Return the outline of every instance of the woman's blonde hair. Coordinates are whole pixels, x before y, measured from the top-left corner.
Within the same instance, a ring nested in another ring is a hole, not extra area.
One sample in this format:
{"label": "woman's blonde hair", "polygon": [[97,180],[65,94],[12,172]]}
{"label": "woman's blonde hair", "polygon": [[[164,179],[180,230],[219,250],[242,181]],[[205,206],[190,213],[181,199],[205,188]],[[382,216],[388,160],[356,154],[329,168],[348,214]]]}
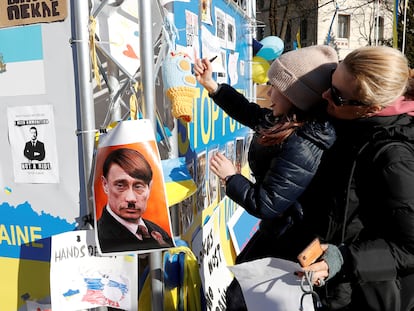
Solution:
{"label": "woman's blonde hair", "polygon": [[389,105],[402,95],[411,95],[406,92],[412,93],[413,86],[413,81],[407,59],[399,50],[390,47],[382,46],[369,46],[356,49],[347,55],[343,61],[343,63],[348,71],[356,80],[357,87],[356,96],[358,100],[369,105],[373,105],[385,107]]}

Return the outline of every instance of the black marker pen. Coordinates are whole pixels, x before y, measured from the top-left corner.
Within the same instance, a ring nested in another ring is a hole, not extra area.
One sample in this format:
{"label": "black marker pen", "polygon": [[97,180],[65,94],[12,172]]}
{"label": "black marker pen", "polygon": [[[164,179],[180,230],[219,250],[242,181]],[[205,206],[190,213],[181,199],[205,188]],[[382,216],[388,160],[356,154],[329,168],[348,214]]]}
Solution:
{"label": "black marker pen", "polygon": [[217,55],[215,56],[208,60],[211,62],[213,62],[218,56]]}

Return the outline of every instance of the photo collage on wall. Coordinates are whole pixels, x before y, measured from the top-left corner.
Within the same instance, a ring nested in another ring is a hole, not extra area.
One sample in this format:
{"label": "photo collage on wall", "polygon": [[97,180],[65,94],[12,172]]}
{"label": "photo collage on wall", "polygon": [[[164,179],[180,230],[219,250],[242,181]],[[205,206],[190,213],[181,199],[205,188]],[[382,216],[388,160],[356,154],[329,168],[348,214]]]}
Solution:
{"label": "photo collage on wall", "polygon": [[[194,121],[185,125],[179,132],[184,137],[188,137],[189,143],[185,150],[181,152],[180,156],[185,156],[188,170],[197,186],[196,193],[179,203],[180,232],[185,233],[191,227],[199,222],[199,215],[208,208],[217,206],[225,196],[225,188],[223,183],[216,175],[211,172],[209,162],[215,153],[220,152],[230,159],[237,169],[237,173],[242,173],[242,168],[247,162],[247,157],[245,153],[248,129],[230,119],[210,99],[204,100],[204,89],[199,84],[200,98],[193,104]],[[179,36],[176,43],[175,50],[185,52],[190,58],[192,63],[197,58],[216,58],[212,63],[213,78],[219,83],[226,83],[243,92],[247,92],[248,83],[247,51],[250,47],[246,44],[245,27],[235,27],[239,24],[247,22],[238,13],[243,1],[240,0],[230,4],[215,0],[202,0],[197,2],[190,1],[187,6],[178,2],[174,2],[174,10],[184,9],[185,19],[175,20]],[[218,120],[212,118],[212,113],[219,113]]]}
{"label": "photo collage on wall", "polygon": [[219,202],[225,198],[225,184],[216,175],[211,172],[209,163],[212,156],[217,152],[221,153],[231,160],[237,171],[253,181],[254,177],[250,175],[250,170],[248,164],[248,150],[253,137],[253,133],[249,133],[246,137],[238,137],[223,144],[218,146],[212,146],[202,152],[198,153],[198,157],[193,161],[187,164],[187,168],[197,185],[197,190],[194,195],[179,203],[181,229],[183,233],[190,227],[194,220],[194,216],[198,214],[211,205],[217,206]]}

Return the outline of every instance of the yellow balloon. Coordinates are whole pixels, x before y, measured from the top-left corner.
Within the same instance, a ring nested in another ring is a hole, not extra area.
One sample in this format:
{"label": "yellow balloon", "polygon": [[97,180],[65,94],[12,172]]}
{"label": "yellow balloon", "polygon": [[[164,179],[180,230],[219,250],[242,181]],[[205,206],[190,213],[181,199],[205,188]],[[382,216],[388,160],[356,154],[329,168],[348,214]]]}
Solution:
{"label": "yellow balloon", "polygon": [[267,74],[270,67],[270,66],[269,62],[265,59],[259,56],[255,56],[253,57],[252,70],[252,78],[255,83],[259,84],[263,84],[269,81]]}

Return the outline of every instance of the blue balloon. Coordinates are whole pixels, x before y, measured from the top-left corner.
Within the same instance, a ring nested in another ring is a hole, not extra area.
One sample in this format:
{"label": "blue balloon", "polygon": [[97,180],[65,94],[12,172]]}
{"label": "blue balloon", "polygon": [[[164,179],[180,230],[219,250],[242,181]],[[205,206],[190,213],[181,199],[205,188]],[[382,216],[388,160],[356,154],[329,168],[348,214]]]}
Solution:
{"label": "blue balloon", "polygon": [[264,46],[257,52],[256,56],[259,56],[269,61],[271,61],[277,58],[283,53],[284,47],[284,43],[279,37],[275,36],[269,36],[264,38],[259,42]]}

